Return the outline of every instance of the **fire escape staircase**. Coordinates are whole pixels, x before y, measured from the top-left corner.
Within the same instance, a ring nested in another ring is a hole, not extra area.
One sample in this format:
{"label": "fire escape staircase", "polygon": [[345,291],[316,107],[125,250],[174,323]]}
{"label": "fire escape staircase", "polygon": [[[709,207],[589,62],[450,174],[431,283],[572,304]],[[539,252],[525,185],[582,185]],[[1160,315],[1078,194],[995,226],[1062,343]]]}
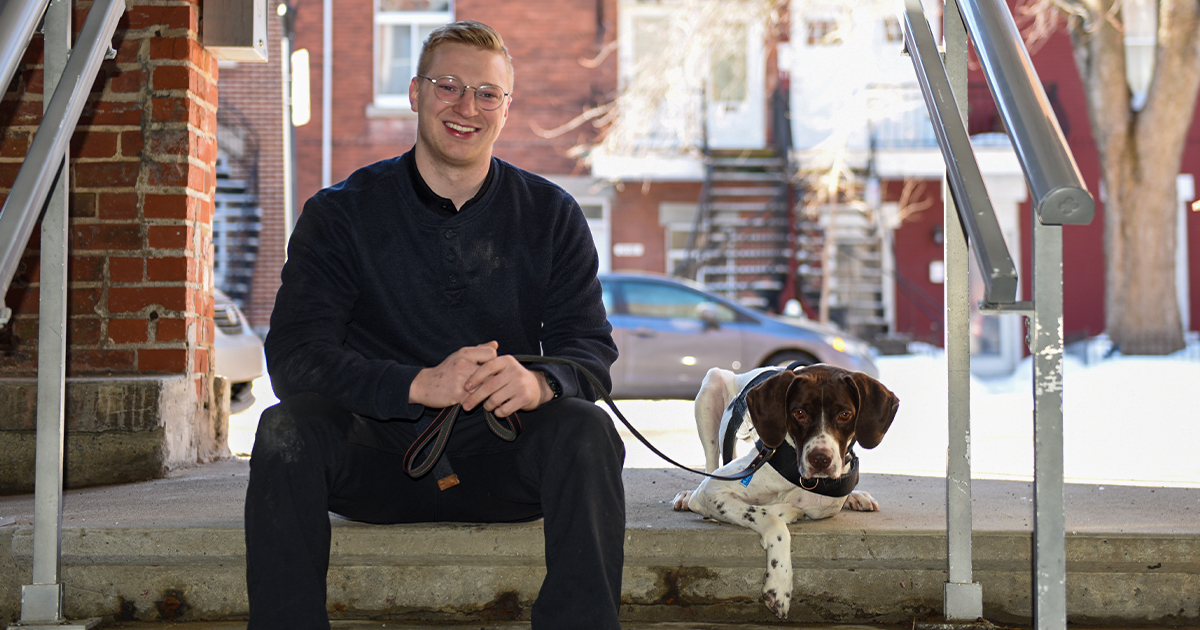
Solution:
{"label": "fire escape staircase", "polygon": [[848,201],[863,198],[862,193],[850,191],[838,202],[813,206],[798,215],[795,240],[797,283],[804,302],[812,306],[821,320],[827,319],[860,338],[871,340],[885,335],[889,330],[885,301],[885,231],[881,223],[878,210],[860,202]]}
{"label": "fire escape staircase", "polygon": [[761,308],[771,307],[784,286],[789,273],[791,186],[787,158],[771,149],[751,150],[710,150],[706,151],[706,178],[684,258],[676,265],[675,274],[697,280],[716,292],[746,305]]}

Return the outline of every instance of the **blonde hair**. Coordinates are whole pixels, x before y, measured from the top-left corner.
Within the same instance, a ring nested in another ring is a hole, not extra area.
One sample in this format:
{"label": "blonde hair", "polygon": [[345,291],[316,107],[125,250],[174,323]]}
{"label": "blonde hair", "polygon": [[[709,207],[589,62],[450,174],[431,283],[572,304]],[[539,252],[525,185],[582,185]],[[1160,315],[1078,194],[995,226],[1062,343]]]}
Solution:
{"label": "blonde hair", "polygon": [[510,75],[510,79],[514,77],[512,59],[500,34],[490,26],[476,21],[464,20],[448,24],[433,31],[424,44],[418,61],[418,74],[427,75],[432,59],[432,53],[443,44],[452,43],[464,44],[482,50],[503,53]]}

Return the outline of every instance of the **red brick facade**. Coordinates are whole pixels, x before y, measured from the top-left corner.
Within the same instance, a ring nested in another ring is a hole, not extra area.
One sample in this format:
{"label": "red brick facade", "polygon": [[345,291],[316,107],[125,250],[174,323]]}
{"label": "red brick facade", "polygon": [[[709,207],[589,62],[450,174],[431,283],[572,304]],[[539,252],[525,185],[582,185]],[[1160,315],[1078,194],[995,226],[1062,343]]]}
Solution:
{"label": "red brick facade", "polygon": [[[156,375],[186,378],[186,400],[172,401],[174,411],[188,417],[159,420],[202,424],[211,420],[213,393],[212,351],[214,334],[211,271],[217,84],[217,64],[199,42],[199,0],[134,0],[120,20],[113,43],[117,56],[103,63],[73,137],[70,152],[70,223],[68,377],[126,377]],[[36,35],[0,105],[3,148],[0,152],[0,194],[6,194],[14,181],[42,113],[42,39]],[[39,273],[38,235],[35,231],[6,299],[14,311],[11,340],[0,358],[0,377],[30,377],[36,374]],[[91,3],[75,2],[74,30],[81,29]],[[192,435],[190,425],[185,439],[193,452],[203,438]],[[23,419],[8,418],[0,428],[19,429]],[[110,428],[98,417],[98,429]]]}

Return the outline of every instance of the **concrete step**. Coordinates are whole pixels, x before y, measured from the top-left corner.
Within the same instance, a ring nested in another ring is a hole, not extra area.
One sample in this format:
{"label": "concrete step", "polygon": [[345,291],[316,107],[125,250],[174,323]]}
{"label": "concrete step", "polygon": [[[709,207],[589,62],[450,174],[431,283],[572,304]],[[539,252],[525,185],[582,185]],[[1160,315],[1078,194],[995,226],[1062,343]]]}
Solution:
{"label": "concrete step", "polygon": [[[699,622],[631,622],[622,624],[624,630],[776,630],[801,627],[805,630],[911,630],[912,626],[892,625],[822,625],[782,623],[763,624],[730,624]],[[360,620],[335,620],[331,622],[332,630],[431,630],[447,628],[462,630],[532,630],[529,621],[487,621],[467,624],[455,623],[434,624]],[[132,622],[115,622],[103,626],[102,630],[210,630],[245,630],[247,623],[243,622],[194,622],[172,623]],[[970,627],[964,627],[960,630],[978,630]]]}
{"label": "concrete step", "polygon": [[[68,618],[106,617],[161,622],[165,609],[179,611],[176,621],[244,619],[247,613],[242,515],[248,464],[242,459],[202,466],[153,482],[68,491],[64,500],[62,571]],[[333,530],[328,607],[335,618],[440,623],[526,619],[544,574],[541,524],[435,524],[374,526],[332,517]],[[884,508],[878,513],[845,512],[824,521],[804,521],[791,525],[795,588],[790,622],[910,624],[940,611],[946,569],[945,480],[901,475],[863,474],[858,488],[872,493]],[[1200,618],[1200,489],[1067,485],[1067,606],[1071,619],[1089,623],[1195,625]],[[756,533],[671,510],[670,501],[678,491],[696,487],[699,478],[677,469],[626,469],[628,513],[622,617],[634,628],[645,622],[776,623],[760,600],[765,558]],[[995,623],[1026,624],[1031,615],[1032,487],[1031,482],[974,480],[974,580],[982,585],[985,618]],[[11,516],[13,524],[0,527],[0,622],[14,620],[22,586],[31,580],[32,496],[0,497],[0,516]]]}

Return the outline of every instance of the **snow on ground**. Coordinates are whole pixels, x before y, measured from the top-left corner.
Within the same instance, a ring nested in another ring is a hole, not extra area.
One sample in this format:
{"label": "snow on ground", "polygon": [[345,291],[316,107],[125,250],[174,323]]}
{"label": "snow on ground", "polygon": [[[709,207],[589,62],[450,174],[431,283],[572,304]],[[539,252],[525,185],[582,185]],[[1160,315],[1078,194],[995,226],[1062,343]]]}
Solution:
{"label": "snow on ground", "polygon": [[[1193,342],[1189,349],[1168,357],[1122,356],[1088,352],[1087,362],[1073,354],[1064,355],[1064,469],[1067,482],[1157,486],[1200,487],[1200,343]],[[859,449],[862,472],[944,477],[948,442],[946,364],[942,351],[925,347],[912,355],[879,357],[880,380],[900,397],[900,409],[892,427],[880,446],[870,451]],[[971,378],[971,417],[972,477],[983,479],[1033,479],[1033,393],[1030,359],[1026,359],[1011,375],[998,378]],[[616,402],[623,415],[660,450],[685,465],[703,467],[703,455],[695,430],[691,401],[623,400]],[[230,444],[233,453],[248,456],[260,412],[275,402],[267,376],[254,383],[256,402],[252,407],[231,417]],[[618,422],[627,445],[626,467],[660,468],[669,466],[643,446]]]}

